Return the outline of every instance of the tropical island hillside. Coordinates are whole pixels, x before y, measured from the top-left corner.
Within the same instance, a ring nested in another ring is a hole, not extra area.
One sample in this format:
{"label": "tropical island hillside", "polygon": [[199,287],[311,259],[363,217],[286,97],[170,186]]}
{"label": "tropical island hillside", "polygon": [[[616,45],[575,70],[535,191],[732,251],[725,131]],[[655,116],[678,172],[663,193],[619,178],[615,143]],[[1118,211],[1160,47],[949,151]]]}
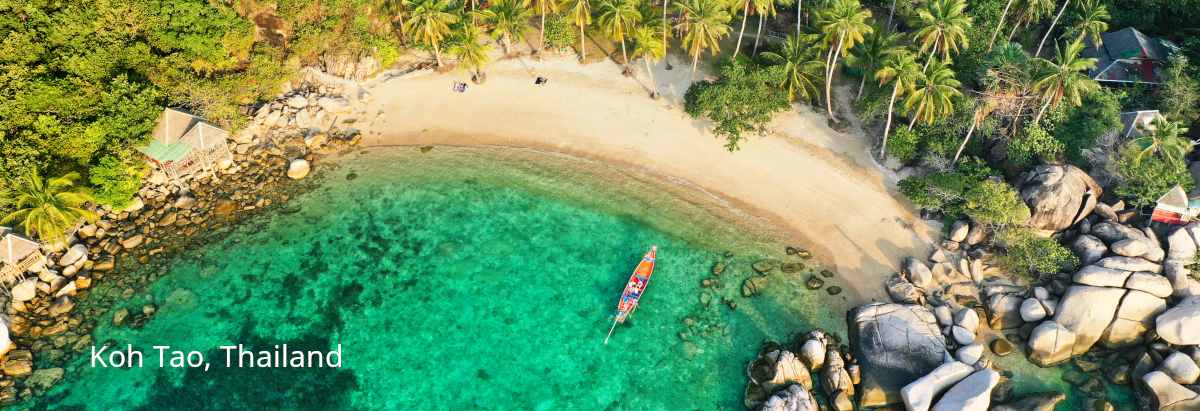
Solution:
{"label": "tropical island hillside", "polygon": [[715,261],[701,292],[704,310],[737,310],[737,298],[758,299],[770,278],[794,278],[848,309],[844,330],[802,329],[786,340],[766,341],[747,368],[746,408],[763,410],[870,409],[949,410],[1200,409],[1200,266],[1200,184],[1200,11],[1197,0],[506,0],[176,1],[0,2],[0,267],[4,328],[0,342],[0,405],[40,407],[63,393],[101,328],[136,330],[155,319],[159,303],[131,306],[169,266],[203,245],[220,243],[223,231],[302,211],[288,202],[320,188],[313,177],[338,170],[330,161],[376,146],[415,146],[425,154],[441,145],[526,147],[649,169],[768,221],[806,245],[752,264],[721,303],[711,303],[727,262]]}

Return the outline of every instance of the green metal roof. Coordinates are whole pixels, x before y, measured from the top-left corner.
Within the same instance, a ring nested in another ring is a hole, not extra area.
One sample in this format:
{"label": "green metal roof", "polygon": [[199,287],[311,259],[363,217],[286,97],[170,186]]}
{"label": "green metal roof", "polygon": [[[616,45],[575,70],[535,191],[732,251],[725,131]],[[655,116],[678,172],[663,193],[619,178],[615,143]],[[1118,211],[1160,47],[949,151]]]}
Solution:
{"label": "green metal roof", "polygon": [[168,162],[180,160],[186,156],[193,148],[181,141],[177,141],[169,146],[167,146],[157,140],[151,140],[147,146],[138,148],[139,151],[158,162],[165,165]]}

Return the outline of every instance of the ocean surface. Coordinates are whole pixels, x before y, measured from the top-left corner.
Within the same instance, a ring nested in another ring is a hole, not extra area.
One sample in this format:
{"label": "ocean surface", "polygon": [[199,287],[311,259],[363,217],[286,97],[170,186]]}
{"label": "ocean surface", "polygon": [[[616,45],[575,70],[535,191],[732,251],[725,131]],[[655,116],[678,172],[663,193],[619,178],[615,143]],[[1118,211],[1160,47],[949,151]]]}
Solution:
{"label": "ocean surface", "polygon": [[[805,289],[803,283],[817,266],[783,252],[788,238],[763,222],[690,185],[649,171],[522,149],[437,147],[425,153],[414,147],[364,149],[317,167],[318,188],[288,201],[293,213],[276,212],[252,223],[224,230],[219,241],[192,250],[172,263],[167,274],[121,306],[136,311],[150,301],[159,307],[156,317],[138,330],[111,326],[111,314],[100,320],[95,340],[145,352],[143,368],[94,368],[82,357],[39,406],[54,409],[161,410],[738,410],[746,382],[745,367],[766,340],[783,341],[818,327],[845,335],[842,297]],[[241,344],[250,351],[270,350],[285,342],[290,349],[327,351],[341,346],[341,368],[255,368],[226,366],[224,346]],[[604,344],[621,290],[640,258],[655,244],[659,247],[657,268],[637,311],[628,322],[617,326],[608,345]],[[761,295],[743,298],[740,285],[753,274],[750,264],[764,258],[806,262],[807,268],[796,274],[772,273]],[[155,346],[203,353],[207,367],[159,367]],[[730,267],[718,277],[711,270],[720,261]]]}

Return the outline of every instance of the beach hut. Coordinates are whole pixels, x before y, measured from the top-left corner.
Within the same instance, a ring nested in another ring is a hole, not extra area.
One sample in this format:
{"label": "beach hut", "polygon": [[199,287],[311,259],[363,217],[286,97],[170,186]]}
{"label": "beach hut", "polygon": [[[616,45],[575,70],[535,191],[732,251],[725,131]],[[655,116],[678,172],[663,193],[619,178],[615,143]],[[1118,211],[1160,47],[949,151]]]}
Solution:
{"label": "beach hut", "polygon": [[0,227],[0,262],[4,262],[0,267],[0,285],[6,285],[10,283],[14,283],[22,278],[25,271],[36,266],[44,261],[44,257],[40,251],[40,243],[16,234],[8,227]]}
{"label": "beach hut", "polygon": [[1135,139],[1145,136],[1144,131],[1152,131],[1153,127],[1152,123],[1155,118],[1162,117],[1158,110],[1141,110],[1118,114],[1123,127],[1122,137],[1128,139]]}
{"label": "beach hut", "polygon": [[1098,46],[1091,41],[1090,37],[1085,39],[1086,48],[1083,52],[1083,57],[1097,59],[1095,66],[1086,73],[1101,85],[1109,86],[1130,84],[1136,81],[1143,83],[1159,85],[1164,83],[1160,73],[1169,61],[1169,56],[1178,51],[1178,46],[1164,38],[1148,36],[1130,27],[1118,31],[1106,33],[1101,36],[1102,43]]}
{"label": "beach hut", "polygon": [[166,108],[159,120],[149,144],[138,149],[152,166],[163,171],[170,179],[176,179],[199,172],[207,172],[213,170],[222,159],[232,161],[232,154],[226,143],[229,132],[205,121],[201,118],[178,108]]}
{"label": "beach hut", "polygon": [[1164,195],[1157,200],[1154,210],[1151,216],[1152,220],[1174,225],[1184,225],[1188,223],[1198,215],[1200,215],[1200,199],[1189,198],[1188,194],[1182,190],[1182,189],[1177,183]]}

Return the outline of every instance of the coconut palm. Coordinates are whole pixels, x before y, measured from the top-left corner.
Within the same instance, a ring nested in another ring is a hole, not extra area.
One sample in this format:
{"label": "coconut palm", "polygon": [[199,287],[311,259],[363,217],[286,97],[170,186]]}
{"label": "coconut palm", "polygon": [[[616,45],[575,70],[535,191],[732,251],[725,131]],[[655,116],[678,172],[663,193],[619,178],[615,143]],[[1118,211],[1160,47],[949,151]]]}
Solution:
{"label": "coconut palm", "polygon": [[1014,2],[1014,0],[1008,0],[1004,9],[1003,10],[999,20],[989,42],[988,51],[991,51],[995,42],[995,40],[1000,30],[1004,23],[1010,8]]}
{"label": "coconut palm", "polygon": [[757,55],[757,51],[762,35],[762,30],[765,23],[765,18],[771,16],[776,16],[775,4],[776,6],[776,0],[751,0],[752,4],[759,19],[754,45],[751,57],[753,60]]}
{"label": "coconut palm", "polygon": [[1014,22],[1014,26],[1008,37],[1011,41],[1019,27],[1039,21],[1053,12],[1055,4],[1054,0],[1017,0],[1018,17]]}
{"label": "coconut palm", "polygon": [[823,78],[822,71],[824,64],[816,48],[812,46],[817,37],[813,35],[804,35],[800,36],[788,36],[787,40],[782,46],[779,53],[763,52],[766,59],[784,63],[784,79],[780,86],[788,90],[790,101],[795,101],[799,98],[810,100],[819,96],[819,85]]}
{"label": "coconut palm", "polygon": [[1078,35],[1081,38],[1090,38],[1094,46],[1097,47],[1102,44],[1102,36],[1108,29],[1108,25],[1105,21],[1111,18],[1108,12],[1106,5],[1096,0],[1084,0],[1078,4],[1078,10],[1075,15],[1075,23],[1068,34]]}
{"label": "coconut palm", "polygon": [[928,124],[932,124],[936,117],[953,114],[954,110],[953,99],[962,95],[959,89],[962,85],[955,77],[955,73],[950,67],[950,60],[935,59],[935,63],[929,64],[922,75],[917,77],[914,86],[905,103],[905,110],[913,114],[909,127],[910,131],[917,121],[923,119]]}
{"label": "coconut palm", "polygon": [[686,0],[676,3],[682,15],[682,20],[678,26],[684,33],[682,40],[689,53],[693,55],[693,68],[690,83],[694,83],[694,79],[698,64],[699,55],[703,49],[708,48],[715,55],[719,50],[718,41],[728,35],[730,28],[728,24],[731,18],[726,9],[726,5],[720,0]]}
{"label": "coconut palm", "polygon": [[973,114],[973,122],[956,153],[951,163],[952,164],[956,164],[961,155],[962,152],[973,133],[982,119],[988,116],[994,107],[989,99],[978,99],[974,101],[976,105],[975,111]]}
{"label": "coconut palm", "polygon": [[859,69],[862,73],[862,79],[856,96],[856,100],[861,98],[868,77],[872,76],[875,72],[889,56],[902,50],[896,44],[900,34],[889,34],[882,31],[878,27],[874,27],[872,32],[864,37],[863,41],[857,43],[850,51],[846,59],[847,66]]}
{"label": "coconut palm", "polygon": [[539,33],[539,49],[544,48],[545,17],[547,13],[557,13],[559,10],[559,3],[554,0],[521,0],[521,7],[533,10],[540,16]]}
{"label": "coconut palm", "polygon": [[578,26],[580,30],[580,48],[581,60],[586,59],[585,42],[585,35],[584,28],[591,23],[591,6],[589,0],[565,0],[560,7],[565,11],[568,21]]}
{"label": "coconut palm", "polygon": [[730,8],[730,13],[733,14],[740,10],[742,15],[741,27],[739,31],[739,35],[735,46],[735,50],[732,56],[737,56],[740,51],[740,47],[744,34],[747,20],[749,19],[750,7],[752,6],[753,0],[728,0],[728,5]]}
{"label": "coconut palm", "polygon": [[1081,97],[1084,92],[1098,89],[1098,84],[1082,72],[1095,66],[1096,58],[1081,58],[1079,54],[1084,47],[1081,41],[1077,40],[1063,48],[1056,45],[1056,59],[1054,63],[1041,59],[1037,59],[1041,69],[1033,84],[1034,88],[1045,102],[1034,120],[1037,124],[1047,108],[1057,108],[1064,97],[1073,105],[1077,106],[1081,104]]}
{"label": "coconut palm", "polygon": [[965,0],[929,0],[918,11],[918,28],[914,33],[914,39],[921,43],[920,52],[929,52],[929,56],[924,69],[927,69],[935,54],[940,53],[942,61],[949,59],[951,51],[958,54],[960,47],[964,49],[969,46],[966,31],[972,27],[972,19],[963,14],[966,4]]}
{"label": "coconut palm", "polygon": [[1140,165],[1141,159],[1148,154],[1156,154],[1163,158],[1177,162],[1182,162],[1185,155],[1191,152],[1196,143],[1182,136],[1189,129],[1181,127],[1181,123],[1169,121],[1165,117],[1159,116],[1153,119],[1149,126],[1138,125],[1143,136],[1133,140],[1132,143],[1137,145],[1141,150],[1135,160],[1135,164]]}
{"label": "coconut palm", "polygon": [[656,61],[666,56],[666,49],[665,40],[659,36],[658,28],[652,25],[643,25],[635,28],[633,36],[635,42],[634,51],[635,60],[640,54],[645,62],[647,72],[654,88],[654,92],[651,97],[656,99],[660,96],[656,82],[654,79],[653,72],[650,66],[652,60]]}
{"label": "coconut palm", "polygon": [[77,173],[69,173],[57,178],[43,178],[34,170],[20,180],[19,185],[4,196],[17,210],[0,220],[4,224],[15,223],[27,235],[35,235],[44,240],[59,244],[66,244],[66,231],[78,221],[84,220],[90,223],[96,221],[97,215],[90,210],[83,208],[84,204],[94,200],[83,187],[74,184],[81,176]]}
{"label": "coconut palm", "polygon": [[509,46],[512,41],[524,41],[525,33],[533,28],[527,22],[534,14],[533,10],[523,7],[519,0],[498,0],[491,3],[489,7],[475,12],[484,24],[491,27],[491,36],[501,44],[505,55],[509,55]]}
{"label": "coconut palm", "polygon": [[426,0],[410,5],[409,20],[402,25],[402,30],[407,33],[412,33],[425,45],[433,47],[436,62],[439,68],[442,64],[440,50],[440,43],[445,36],[451,32],[449,25],[459,21],[459,17],[449,12],[451,8],[449,0]]}
{"label": "coconut palm", "polygon": [[483,31],[477,26],[469,23],[453,35],[451,46],[446,51],[457,59],[459,69],[464,73],[473,74],[473,81],[477,84],[483,83],[486,79],[486,75],[482,70],[493,63],[489,54],[493,49],[492,45],[479,43],[478,40]]}
{"label": "coconut palm", "polygon": [[626,38],[642,18],[639,8],[638,0],[602,0],[599,7],[600,14],[597,21],[611,39],[620,43],[622,49],[626,74],[632,72],[625,43]]}
{"label": "coconut palm", "polygon": [[1047,30],[1042,39],[1039,43],[1037,50],[1034,54],[1035,57],[1039,56],[1043,48],[1046,41],[1054,29],[1061,16],[1066,9],[1070,2],[1070,0],[1065,0],[1061,8],[1053,20],[1051,25]]}
{"label": "coconut palm", "polygon": [[903,93],[907,93],[914,88],[917,81],[922,75],[921,69],[914,56],[906,50],[902,49],[900,51],[888,55],[887,59],[883,61],[882,66],[874,73],[874,77],[879,80],[881,86],[889,82],[893,82],[893,92],[889,101],[888,112],[880,155],[884,155],[892,121],[896,99]]}
{"label": "coconut palm", "polygon": [[820,24],[821,30],[825,35],[826,44],[830,44],[829,55],[826,62],[825,94],[827,110],[830,117],[834,122],[838,121],[833,114],[831,102],[831,84],[837,61],[841,54],[846,53],[857,42],[863,41],[864,35],[872,32],[874,28],[865,22],[871,15],[870,11],[862,8],[858,0],[834,0],[833,4],[828,8],[820,13]]}

